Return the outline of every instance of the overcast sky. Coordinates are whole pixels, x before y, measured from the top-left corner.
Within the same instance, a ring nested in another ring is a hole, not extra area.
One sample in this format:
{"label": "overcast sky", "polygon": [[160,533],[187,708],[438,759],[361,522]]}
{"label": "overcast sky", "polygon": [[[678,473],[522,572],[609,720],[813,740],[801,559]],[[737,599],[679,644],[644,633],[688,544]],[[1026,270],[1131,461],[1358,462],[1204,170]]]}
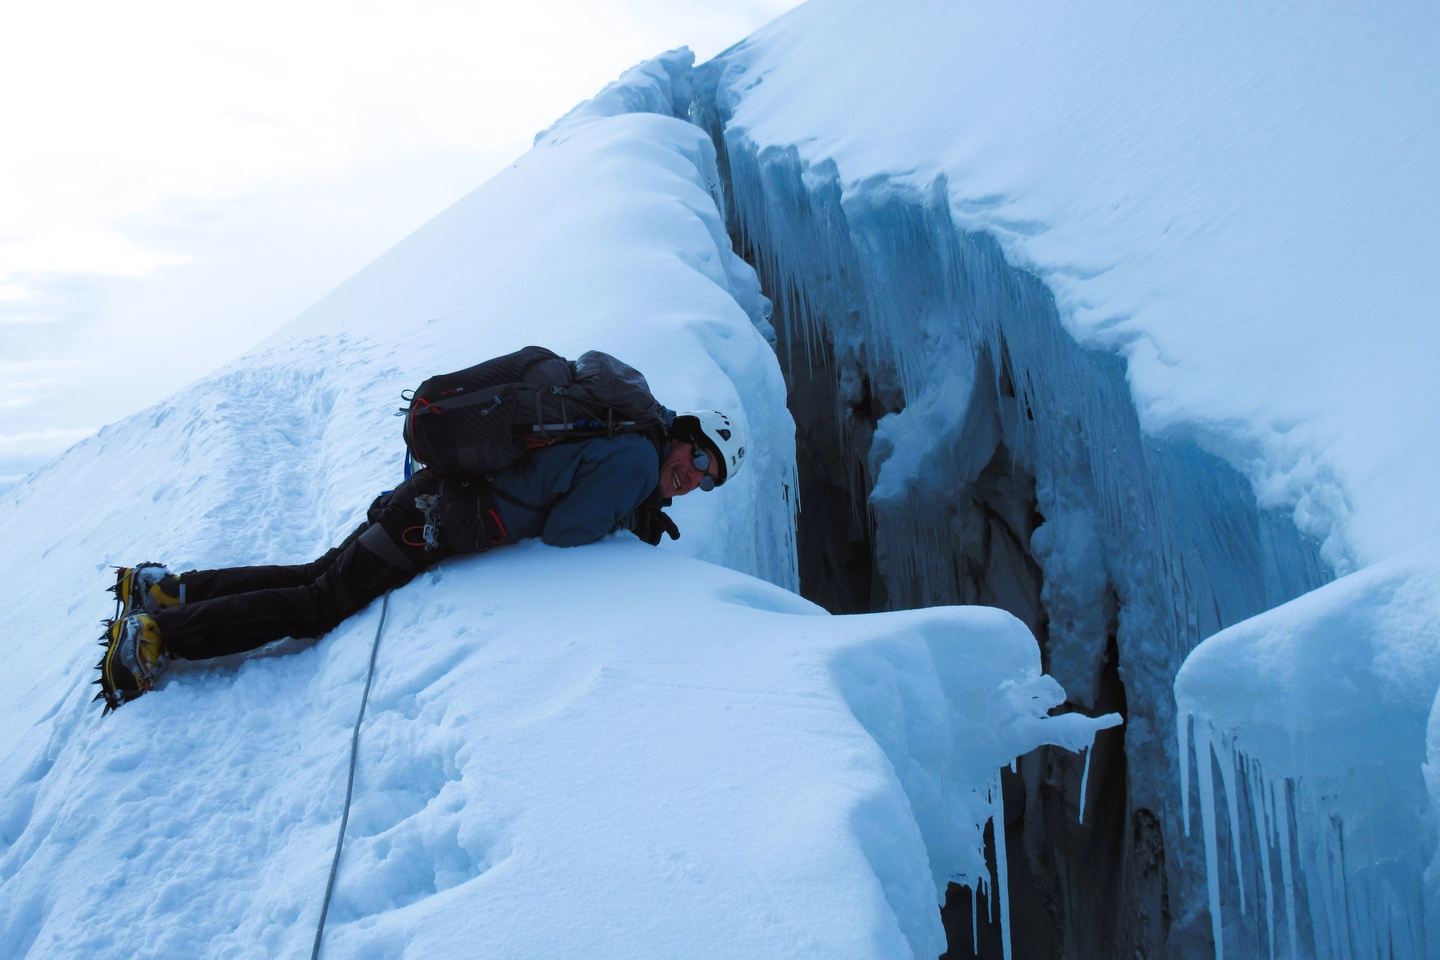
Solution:
{"label": "overcast sky", "polygon": [[244,351],[526,150],[534,134],[638,61],[685,44],[703,61],[795,4],[795,0],[610,0],[540,0],[502,5],[473,0],[251,0],[221,4],[192,0],[48,0],[0,7],[0,380],[0,490],[86,435],[160,399]]}

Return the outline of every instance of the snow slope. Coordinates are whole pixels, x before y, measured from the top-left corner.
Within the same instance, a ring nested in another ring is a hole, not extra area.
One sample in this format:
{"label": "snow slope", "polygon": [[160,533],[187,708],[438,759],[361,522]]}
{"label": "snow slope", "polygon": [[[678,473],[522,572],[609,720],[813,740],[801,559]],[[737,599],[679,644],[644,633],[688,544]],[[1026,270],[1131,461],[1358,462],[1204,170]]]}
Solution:
{"label": "snow slope", "polygon": [[934,956],[944,945],[935,904],[947,881],[984,882],[980,837],[1000,765],[1044,742],[1082,748],[1102,721],[1046,714],[1065,694],[1042,673],[1033,638],[1016,619],[977,607],[837,619],[793,595],[793,433],[754,275],[731,252],[715,202],[716,162],[705,133],[671,116],[615,111],[678,104],[689,54],[680,50],[640,69],[556,126],[516,164],[395,248],[246,358],[74,448],[0,499],[0,575],[13,589],[7,683],[0,696],[0,945],[12,957],[306,956],[313,935],[340,810],[349,737],[381,613],[376,604],[316,643],[287,641],[254,656],[176,666],[161,689],[102,721],[89,701],[108,563],[160,558],[180,567],[307,560],[344,534],[400,469],[395,395],[427,374],[538,341],[568,353],[607,348],[645,371],[660,398],[680,409],[704,403],[743,411],[753,433],[749,466],[723,490],[676,504],[683,539],[656,551],[625,535],[574,551],[527,544],[442,565],[391,596],[361,751],[354,812],[325,944],[328,957]]}

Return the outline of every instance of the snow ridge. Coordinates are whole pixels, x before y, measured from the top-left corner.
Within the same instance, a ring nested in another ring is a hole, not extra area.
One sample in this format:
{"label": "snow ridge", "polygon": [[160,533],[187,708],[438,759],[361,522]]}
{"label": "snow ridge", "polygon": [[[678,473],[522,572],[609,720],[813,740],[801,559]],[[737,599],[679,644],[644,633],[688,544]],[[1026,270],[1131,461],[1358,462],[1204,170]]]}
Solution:
{"label": "snow ridge", "polygon": [[[349,738],[379,610],[371,607],[317,642],[287,641],[250,656],[173,667],[161,689],[101,721],[88,696],[108,562],[161,558],[179,567],[308,560],[345,533],[400,471],[394,396],[429,373],[538,341],[571,355],[595,346],[634,362],[669,406],[720,405],[746,417],[755,443],[745,470],[719,492],[675,504],[683,539],[656,550],[623,535],[570,551],[529,543],[441,565],[394,594],[362,738],[354,810],[325,941],[334,956],[872,957],[933,956],[944,945],[936,905],[948,877],[976,883],[996,766],[1042,742],[1081,747],[1106,720],[1046,715],[1063,694],[1041,672],[1035,641],[1018,621],[993,611],[955,609],[836,619],[795,596],[793,432],[755,278],[727,245],[713,148],[703,132],[675,117],[603,108],[583,109],[509,169],[396,247],[244,359],[73,449],[12,492],[0,513],[0,577],[38,589],[18,591],[9,617],[11,682],[0,693],[0,941],[14,957],[304,956],[313,935],[341,801]],[[613,103],[677,104],[678,53],[634,72],[646,90],[609,90]]]}
{"label": "snow ridge", "polygon": [[692,94],[690,85],[695,56],[687,47],[681,47],[634,66],[593,98],[579,104],[550,127],[536,135],[533,143],[538,144],[584,122],[635,113],[651,113],[683,119],[688,118]]}

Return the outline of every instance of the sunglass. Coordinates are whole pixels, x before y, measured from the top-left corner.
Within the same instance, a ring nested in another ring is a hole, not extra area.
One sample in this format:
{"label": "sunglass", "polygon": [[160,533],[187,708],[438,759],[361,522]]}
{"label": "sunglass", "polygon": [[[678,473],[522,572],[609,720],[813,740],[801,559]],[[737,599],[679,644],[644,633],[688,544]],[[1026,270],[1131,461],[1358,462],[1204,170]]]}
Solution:
{"label": "sunglass", "polygon": [[708,472],[711,462],[711,456],[697,443],[692,443],[691,457],[692,465],[702,474],[698,484],[699,489],[706,492],[713,490],[716,485],[716,478]]}

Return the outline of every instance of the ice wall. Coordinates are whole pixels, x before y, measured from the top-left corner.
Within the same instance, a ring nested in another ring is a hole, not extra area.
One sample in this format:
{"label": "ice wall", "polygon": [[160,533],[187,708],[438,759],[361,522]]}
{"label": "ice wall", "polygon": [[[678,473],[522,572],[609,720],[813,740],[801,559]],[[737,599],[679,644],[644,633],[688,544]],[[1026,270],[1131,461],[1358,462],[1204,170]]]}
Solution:
{"label": "ice wall", "polygon": [[1025,804],[1009,849],[1022,852],[1030,890],[1015,896],[1035,917],[1032,955],[1113,956],[1207,953],[1202,860],[1181,833],[1171,682],[1189,649],[1215,631],[1296,596],[1326,579],[1315,550],[1283,516],[1260,509],[1246,479],[1184,438],[1142,434],[1118,356],[1079,348],[1062,328],[1048,289],[1008,264],[991,237],[957,229],[943,177],[923,192],[877,177],[846,189],[834,164],[806,164],[792,148],[756,146],[729,116],[745,76],[722,58],[698,71],[696,118],[718,142],[736,248],[755,263],[775,310],[772,320],[799,430],[801,585],[806,594],[839,609],[883,609],[958,602],[1004,606],[1028,624],[1042,643],[1046,664],[1078,708],[1126,710],[1126,731],[1102,736],[1088,790],[1115,798],[1124,813],[1080,829],[1058,829],[1079,814],[1081,765],[1044,755],[1026,759],[1014,788]]}
{"label": "ice wall", "polygon": [[1440,563],[1431,549],[1362,570],[1209,638],[1186,661],[1175,684],[1186,830],[1197,819],[1208,868],[1208,897],[1218,956],[1408,960],[1436,956],[1435,879],[1425,880],[1436,852],[1436,782],[1435,691],[1440,682]]}

